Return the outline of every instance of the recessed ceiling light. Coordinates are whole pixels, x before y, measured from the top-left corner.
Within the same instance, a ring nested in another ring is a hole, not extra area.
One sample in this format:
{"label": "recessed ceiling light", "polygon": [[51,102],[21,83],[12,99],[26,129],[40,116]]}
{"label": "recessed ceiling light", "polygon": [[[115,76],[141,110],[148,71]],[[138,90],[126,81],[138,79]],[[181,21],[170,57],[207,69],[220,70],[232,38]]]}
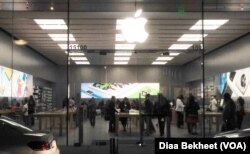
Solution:
{"label": "recessed ceiling light", "polygon": [[34,19],[35,22],[43,29],[68,29],[68,28],[64,20],[62,19]]}
{"label": "recessed ceiling light", "polygon": [[69,56],[84,56],[86,54],[82,53],[69,53]]}
{"label": "recessed ceiling light", "polygon": [[159,57],[155,60],[158,61],[167,60],[168,61],[172,60],[174,57]]}
{"label": "recessed ceiling light", "polygon": [[[67,41],[68,39],[68,35],[66,34],[48,34],[52,39],[54,41]],[[69,34],[69,40],[71,41],[75,41],[75,39],[73,35],[71,34]]]}
{"label": "recessed ceiling light", "polygon": [[181,53],[176,53],[172,52],[172,54],[170,51],[169,56],[177,56]]}
{"label": "recessed ceiling light", "polygon": [[[68,44],[58,44],[59,47],[63,50],[67,50],[68,46]],[[69,44],[69,49],[73,48],[71,47],[76,47],[76,50],[79,46],[79,44]]]}
{"label": "recessed ceiling light", "polygon": [[[202,35],[200,34],[184,34],[176,41],[201,41],[202,39]],[[203,36],[205,37],[209,34],[204,34]]]}
{"label": "recessed ceiling light", "polygon": [[132,52],[115,52],[115,56],[131,56],[132,54]]}
{"label": "recessed ceiling light", "polygon": [[155,61],[151,64],[154,65],[163,65],[167,64],[167,62],[163,62]]}
{"label": "recessed ceiling light", "polygon": [[117,61],[127,61],[131,58],[129,57],[114,57],[114,60]]}
{"label": "recessed ceiling light", "polygon": [[14,43],[17,45],[26,45],[27,43],[28,42],[22,39],[17,39],[19,40],[14,40]]}
{"label": "recessed ceiling light", "polygon": [[127,60],[126,62],[116,61],[113,63],[119,65],[124,65],[128,64]]}
{"label": "recessed ceiling light", "polygon": [[191,47],[193,45],[191,44],[173,44],[167,49],[174,50],[185,50]]}
{"label": "recessed ceiling light", "polygon": [[75,61],[82,60],[87,60],[87,58],[85,57],[71,57],[71,59]]}
{"label": "recessed ceiling light", "polygon": [[[215,30],[217,29],[221,26],[229,21],[230,20],[227,19],[223,20],[204,20],[204,30]],[[194,24],[196,25],[194,25],[189,29],[192,30],[201,30],[202,28],[202,20],[199,20],[199,21]]]}
{"label": "recessed ceiling light", "polygon": [[87,61],[75,61],[76,64],[81,65],[88,65],[91,64]]}
{"label": "recessed ceiling light", "polygon": [[133,50],[135,48],[135,44],[115,44],[115,49],[122,50],[122,49],[127,50]]}
{"label": "recessed ceiling light", "polygon": [[54,6],[52,4],[50,7],[51,12],[52,11],[54,10]]}
{"label": "recessed ceiling light", "polygon": [[125,41],[125,40],[122,34],[116,34],[116,41],[118,42]]}

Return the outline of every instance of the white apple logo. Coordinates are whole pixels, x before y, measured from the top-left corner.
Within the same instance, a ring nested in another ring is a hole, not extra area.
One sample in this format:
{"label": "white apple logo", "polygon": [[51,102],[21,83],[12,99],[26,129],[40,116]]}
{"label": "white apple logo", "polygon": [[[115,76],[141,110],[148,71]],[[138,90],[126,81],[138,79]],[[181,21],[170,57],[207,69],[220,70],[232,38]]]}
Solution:
{"label": "white apple logo", "polygon": [[140,17],[141,11],[140,9],[138,14],[138,10],[135,15],[135,18],[128,18],[124,19],[122,24],[121,29],[123,36],[129,43],[137,42],[141,43],[145,41],[147,39],[148,35],[148,34],[145,30],[145,25],[147,21],[147,19],[143,18],[138,18],[139,15]]}

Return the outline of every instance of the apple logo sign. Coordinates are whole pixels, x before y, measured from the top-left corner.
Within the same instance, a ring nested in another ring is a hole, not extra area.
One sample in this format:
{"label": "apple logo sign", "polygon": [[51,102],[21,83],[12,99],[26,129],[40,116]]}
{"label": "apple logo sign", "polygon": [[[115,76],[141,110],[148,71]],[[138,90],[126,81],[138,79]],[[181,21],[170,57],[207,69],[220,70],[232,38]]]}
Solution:
{"label": "apple logo sign", "polygon": [[124,19],[122,24],[121,26],[121,30],[124,38],[130,43],[137,42],[141,43],[145,41],[147,39],[148,35],[148,34],[145,30],[145,24],[147,23],[147,19],[140,17],[139,17],[142,11],[140,10],[139,10],[135,13],[135,17],[133,18],[128,18]]}

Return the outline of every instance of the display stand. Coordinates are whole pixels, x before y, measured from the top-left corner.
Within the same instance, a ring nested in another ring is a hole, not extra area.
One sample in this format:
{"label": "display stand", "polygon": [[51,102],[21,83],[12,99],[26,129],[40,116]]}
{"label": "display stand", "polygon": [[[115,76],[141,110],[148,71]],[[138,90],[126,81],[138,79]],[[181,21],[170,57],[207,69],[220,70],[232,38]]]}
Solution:
{"label": "display stand", "polygon": [[52,111],[53,107],[52,103],[52,99],[53,93],[52,88],[48,87],[34,86],[33,89],[34,90],[33,95],[34,99],[36,103],[36,110],[37,112],[46,111]]}

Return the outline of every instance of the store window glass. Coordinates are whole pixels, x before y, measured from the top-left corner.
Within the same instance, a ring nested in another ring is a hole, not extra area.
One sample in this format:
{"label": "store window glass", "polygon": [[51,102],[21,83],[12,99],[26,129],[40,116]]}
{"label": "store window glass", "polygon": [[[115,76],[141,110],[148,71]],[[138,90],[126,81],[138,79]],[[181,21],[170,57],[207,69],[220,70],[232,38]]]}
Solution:
{"label": "store window glass", "polygon": [[[249,127],[249,125],[247,121],[248,117],[245,111],[248,111],[248,81],[247,77],[249,74],[249,63],[246,57],[247,53],[246,49],[248,37],[249,25],[248,20],[249,9],[246,1],[220,1],[214,2],[208,1],[204,1],[204,34],[208,35],[204,38],[205,58],[205,69],[205,93],[206,97],[205,104],[207,115],[205,119],[206,123],[205,129],[206,137],[211,137],[223,131],[226,131],[234,129],[245,129]],[[227,109],[229,107],[235,108],[234,112],[228,113]],[[225,116],[229,113],[231,116]]]}
{"label": "store window glass", "polygon": [[[7,116],[13,119],[25,127],[28,127],[35,130],[46,131],[52,133],[57,140],[57,144],[66,145],[66,122],[67,124],[66,113],[62,106],[63,97],[67,97],[66,71],[57,66],[66,65],[67,61],[65,51],[61,51],[59,44],[67,40],[54,40],[54,35],[67,34],[67,27],[66,23],[67,17],[67,5],[66,1],[18,1],[15,0],[11,1],[0,1],[1,21],[0,31],[1,35],[1,45],[0,50],[1,54],[0,67],[1,72],[0,97],[1,102],[0,104],[1,116]],[[57,38],[63,38],[60,36],[55,36]]]}

